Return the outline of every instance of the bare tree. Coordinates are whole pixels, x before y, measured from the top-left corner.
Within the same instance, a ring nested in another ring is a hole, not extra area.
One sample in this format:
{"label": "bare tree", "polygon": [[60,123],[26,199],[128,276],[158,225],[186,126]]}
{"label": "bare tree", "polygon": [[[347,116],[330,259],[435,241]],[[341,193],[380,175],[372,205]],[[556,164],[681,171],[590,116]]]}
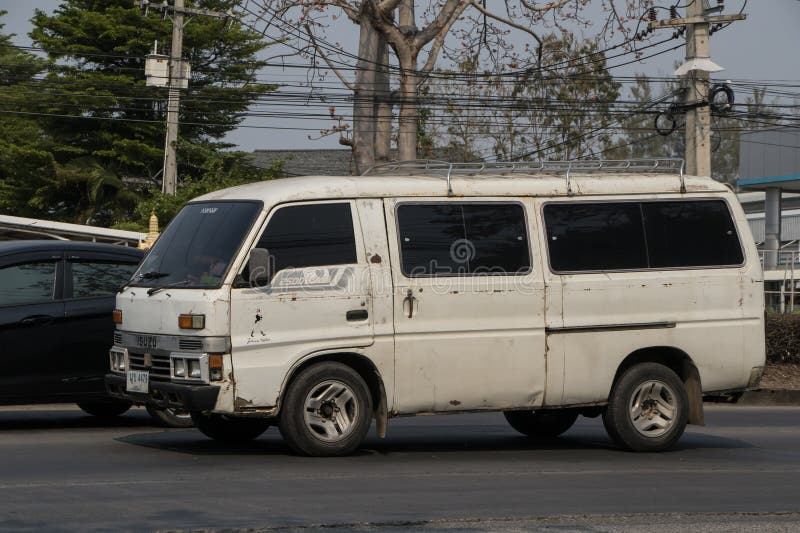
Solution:
{"label": "bare tree", "polygon": [[[341,142],[353,146],[358,172],[374,163],[388,160],[393,106],[398,107],[397,134],[398,160],[411,160],[417,157],[417,131],[419,111],[419,89],[434,72],[443,55],[458,64],[467,54],[486,64],[486,69],[502,69],[514,64],[515,52],[507,37],[512,32],[521,32],[531,40],[540,68],[543,39],[539,36],[539,27],[568,31],[563,25],[588,27],[590,23],[582,18],[582,10],[592,0],[554,0],[545,2],[530,0],[430,0],[422,2],[408,0],[262,0],[262,6],[272,15],[271,23],[300,29],[303,34],[287,32],[302,42],[302,51],[322,58],[326,66],[354,93],[352,138],[343,138]],[[595,0],[602,4],[605,15],[597,33],[607,39],[621,33],[628,36],[651,4],[651,0]],[[328,32],[333,18],[342,15],[360,27],[358,50],[355,54],[340,50],[328,43]],[[355,76],[351,80],[342,66],[356,61]],[[453,37],[457,42],[447,47],[447,37]],[[395,61],[390,66],[389,49]]]}

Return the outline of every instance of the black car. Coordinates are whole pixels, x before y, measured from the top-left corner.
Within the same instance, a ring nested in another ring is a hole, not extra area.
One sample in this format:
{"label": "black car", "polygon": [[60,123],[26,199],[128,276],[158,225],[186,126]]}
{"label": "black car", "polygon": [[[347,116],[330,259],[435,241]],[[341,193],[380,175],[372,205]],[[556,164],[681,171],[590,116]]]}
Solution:
{"label": "black car", "polygon": [[[114,324],[112,317],[117,289],[129,280],[144,254],[141,250],[122,246],[68,241],[0,241],[0,405],[39,403],[75,403],[88,414],[107,417],[121,414],[131,407],[131,403],[106,396],[103,377],[109,368],[109,349],[113,341]],[[186,425],[173,413],[150,412],[159,422],[175,425]]]}

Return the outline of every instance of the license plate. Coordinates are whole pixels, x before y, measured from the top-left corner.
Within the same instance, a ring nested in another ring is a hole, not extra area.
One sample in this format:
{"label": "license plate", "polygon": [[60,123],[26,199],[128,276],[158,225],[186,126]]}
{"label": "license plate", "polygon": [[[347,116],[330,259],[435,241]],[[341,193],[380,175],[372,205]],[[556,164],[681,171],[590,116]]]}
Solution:
{"label": "license plate", "polygon": [[130,392],[143,393],[147,394],[149,391],[149,371],[139,371],[129,370],[127,373],[127,378],[126,391]]}

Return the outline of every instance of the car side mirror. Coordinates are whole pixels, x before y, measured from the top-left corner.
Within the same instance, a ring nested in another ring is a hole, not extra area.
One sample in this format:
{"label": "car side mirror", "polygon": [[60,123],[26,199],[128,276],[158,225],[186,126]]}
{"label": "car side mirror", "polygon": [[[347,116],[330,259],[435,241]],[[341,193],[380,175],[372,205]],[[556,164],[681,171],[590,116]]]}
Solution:
{"label": "car side mirror", "polygon": [[268,250],[264,248],[253,248],[250,252],[248,261],[249,279],[249,283],[251,287],[258,287],[267,285],[271,279],[272,275],[271,268],[271,260]]}

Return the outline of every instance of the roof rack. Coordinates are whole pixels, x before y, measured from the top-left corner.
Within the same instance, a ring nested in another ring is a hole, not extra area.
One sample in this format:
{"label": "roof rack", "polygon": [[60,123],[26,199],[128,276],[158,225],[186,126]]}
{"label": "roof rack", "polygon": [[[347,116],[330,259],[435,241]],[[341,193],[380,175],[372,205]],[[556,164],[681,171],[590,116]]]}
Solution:
{"label": "roof rack", "polygon": [[572,195],[570,180],[570,173],[674,173],[679,175],[681,192],[686,192],[684,177],[684,160],[676,158],[660,158],[654,159],[607,160],[539,161],[478,163],[453,163],[436,160],[416,160],[385,163],[370,167],[361,175],[410,174],[440,174],[446,177],[448,195],[452,194],[451,179],[452,174],[469,175],[492,173],[552,174],[564,173],[567,186],[567,194]]}

